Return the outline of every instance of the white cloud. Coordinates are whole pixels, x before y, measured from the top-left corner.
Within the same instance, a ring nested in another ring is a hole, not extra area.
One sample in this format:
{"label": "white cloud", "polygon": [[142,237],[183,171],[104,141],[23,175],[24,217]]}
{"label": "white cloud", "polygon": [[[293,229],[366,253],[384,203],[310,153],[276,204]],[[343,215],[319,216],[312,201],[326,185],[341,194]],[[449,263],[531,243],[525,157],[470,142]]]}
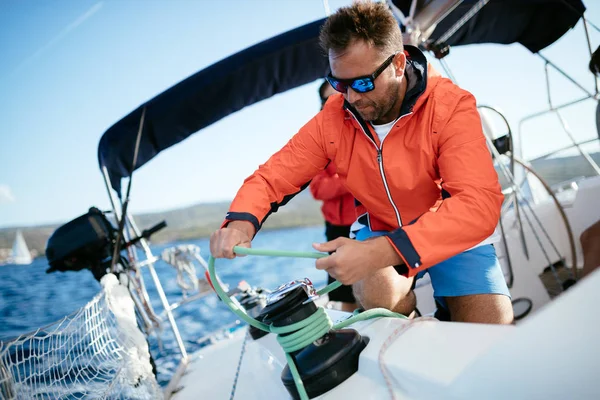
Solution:
{"label": "white cloud", "polygon": [[15,198],[9,186],[7,185],[1,185],[0,183],[0,204],[14,202]]}

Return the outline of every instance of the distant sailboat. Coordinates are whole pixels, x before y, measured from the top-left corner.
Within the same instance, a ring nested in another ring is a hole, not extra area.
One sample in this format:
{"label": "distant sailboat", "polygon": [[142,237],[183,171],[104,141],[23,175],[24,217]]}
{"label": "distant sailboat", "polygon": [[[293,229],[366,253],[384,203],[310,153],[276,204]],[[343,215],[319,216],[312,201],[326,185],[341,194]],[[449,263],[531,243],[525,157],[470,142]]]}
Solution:
{"label": "distant sailboat", "polygon": [[9,263],[21,265],[27,265],[32,263],[32,259],[31,254],[27,246],[23,236],[20,230],[17,232],[15,240],[13,244],[11,256],[9,260],[8,259]]}

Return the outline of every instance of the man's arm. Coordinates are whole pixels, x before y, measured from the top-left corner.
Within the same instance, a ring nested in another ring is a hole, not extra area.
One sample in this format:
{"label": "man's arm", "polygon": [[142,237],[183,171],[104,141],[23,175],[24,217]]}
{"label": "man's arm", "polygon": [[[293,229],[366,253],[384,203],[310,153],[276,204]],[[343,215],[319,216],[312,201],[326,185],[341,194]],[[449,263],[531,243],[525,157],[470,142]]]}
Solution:
{"label": "man's arm", "polygon": [[279,151],[249,177],[245,180],[232,203],[220,230],[212,234],[210,242],[211,254],[215,257],[234,258],[232,248],[237,245],[249,247],[251,240],[258,231],[270,213],[277,211],[278,207],[284,205],[296,194],[305,188],[316,174],[325,168],[329,161],[321,133],[321,115],[319,114],[310,121]]}
{"label": "man's arm", "polygon": [[491,235],[498,223],[503,196],[496,172],[482,130],[480,118],[474,97],[465,91],[457,104],[445,126],[437,133],[439,142],[438,166],[440,175],[443,181],[442,187],[445,198],[436,212],[426,212],[414,224],[404,226],[386,236],[389,241],[408,267],[407,276],[413,276],[419,271],[432,266],[476,245]]}

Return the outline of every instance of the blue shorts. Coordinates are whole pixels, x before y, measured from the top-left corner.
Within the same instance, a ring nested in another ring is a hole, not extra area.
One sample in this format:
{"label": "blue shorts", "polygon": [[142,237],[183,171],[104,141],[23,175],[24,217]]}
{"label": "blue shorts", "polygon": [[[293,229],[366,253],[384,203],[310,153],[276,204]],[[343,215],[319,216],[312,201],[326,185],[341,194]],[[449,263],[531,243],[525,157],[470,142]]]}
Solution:
{"label": "blue shorts", "polygon": [[[502,269],[496,255],[493,245],[486,244],[459,254],[418,273],[415,278],[417,280],[429,273],[436,301],[447,309],[444,298],[480,294],[501,294],[511,298]],[[381,236],[388,232],[382,231],[371,231],[367,226],[356,233],[356,240],[364,240],[371,237]]]}

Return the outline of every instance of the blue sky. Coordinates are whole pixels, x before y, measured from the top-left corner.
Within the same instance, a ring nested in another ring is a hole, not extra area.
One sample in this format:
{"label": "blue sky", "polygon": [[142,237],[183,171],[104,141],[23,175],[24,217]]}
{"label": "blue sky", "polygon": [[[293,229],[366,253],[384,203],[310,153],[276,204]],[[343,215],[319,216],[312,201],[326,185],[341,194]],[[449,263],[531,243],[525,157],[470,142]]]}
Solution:
{"label": "blue sky", "polygon": [[[0,3],[0,163],[0,227],[62,222],[84,213],[91,205],[108,209],[109,203],[97,163],[96,153],[98,141],[105,130],[140,104],[197,71],[225,57],[274,35],[325,16],[322,0],[286,1],[219,1],[59,0],[50,2],[17,1]],[[245,177],[279,148],[317,111],[319,104],[316,93],[318,81],[242,110],[161,154],[134,175],[131,210],[137,212],[164,210],[197,203],[232,199]],[[522,117],[546,107],[545,82],[542,61],[520,46],[475,45],[452,49],[447,61],[460,85],[474,93],[480,103],[496,106],[505,112],[516,131]],[[592,90],[594,81],[587,70],[588,54],[581,24],[543,53]],[[545,117],[523,125],[524,157],[532,158],[568,143],[553,118]],[[564,112],[577,139],[593,138],[596,134],[594,115],[595,104],[590,101]],[[554,96],[566,100],[577,98],[581,92],[553,73]],[[600,23],[600,3],[587,1],[589,19]],[[600,35],[591,30],[593,49],[600,44]],[[333,9],[350,2],[329,0]]]}

